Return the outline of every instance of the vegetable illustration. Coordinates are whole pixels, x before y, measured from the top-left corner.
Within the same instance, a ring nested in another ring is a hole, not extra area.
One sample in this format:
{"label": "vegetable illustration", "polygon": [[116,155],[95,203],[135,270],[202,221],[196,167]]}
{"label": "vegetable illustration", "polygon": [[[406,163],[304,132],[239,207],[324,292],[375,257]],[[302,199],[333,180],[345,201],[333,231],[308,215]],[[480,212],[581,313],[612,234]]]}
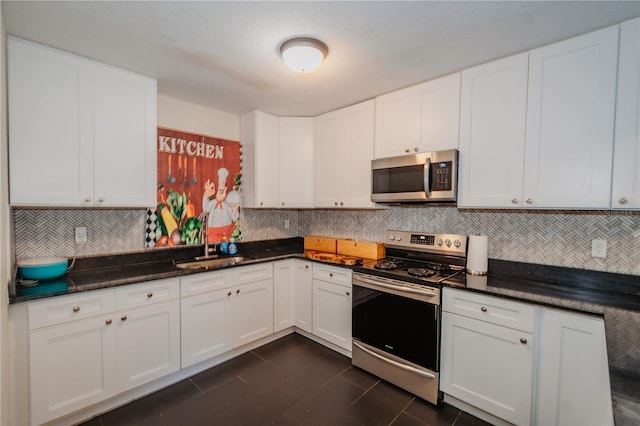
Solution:
{"label": "vegetable illustration", "polygon": [[160,213],[160,217],[166,230],[166,235],[171,236],[174,230],[178,229],[178,224],[176,220],[172,214],[169,210],[171,210],[166,206],[161,203],[158,207]]}
{"label": "vegetable illustration", "polygon": [[199,234],[201,227],[201,221],[194,217],[190,217],[186,219],[186,220],[182,229],[182,242],[183,242],[189,245],[199,243]]}

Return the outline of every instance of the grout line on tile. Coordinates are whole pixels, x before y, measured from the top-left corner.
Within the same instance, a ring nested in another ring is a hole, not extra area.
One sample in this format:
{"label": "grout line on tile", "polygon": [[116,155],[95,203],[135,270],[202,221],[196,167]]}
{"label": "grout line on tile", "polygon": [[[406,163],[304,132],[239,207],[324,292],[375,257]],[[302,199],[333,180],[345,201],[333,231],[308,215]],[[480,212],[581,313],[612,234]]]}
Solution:
{"label": "grout line on tile", "polygon": [[461,415],[463,411],[461,410],[459,410],[458,414],[454,420],[452,424],[452,426],[455,426]]}
{"label": "grout line on tile", "polygon": [[200,391],[201,394],[204,394],[204,392],[192,379],[192,377],[189,377],[189,381],[195,386],[198,391]]}

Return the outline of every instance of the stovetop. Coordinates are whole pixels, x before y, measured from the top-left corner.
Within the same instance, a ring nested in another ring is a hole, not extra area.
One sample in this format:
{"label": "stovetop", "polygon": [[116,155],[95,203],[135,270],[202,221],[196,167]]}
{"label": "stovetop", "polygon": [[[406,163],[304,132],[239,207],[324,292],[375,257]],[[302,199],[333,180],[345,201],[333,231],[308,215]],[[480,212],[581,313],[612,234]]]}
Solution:
{"label": "stovetop", "polygon": [[395,231],[389,230],[387,234],[387,239],[385,245],[387,257],[376,261],[366,262],[360,267],[354,268],[355,271],[377,276],[420,284],[431,285],[444,282],[464,284],[466,280],[465,268],[466,262],[467,237],[463,235],[447,234],[430,234],[402,231]]}

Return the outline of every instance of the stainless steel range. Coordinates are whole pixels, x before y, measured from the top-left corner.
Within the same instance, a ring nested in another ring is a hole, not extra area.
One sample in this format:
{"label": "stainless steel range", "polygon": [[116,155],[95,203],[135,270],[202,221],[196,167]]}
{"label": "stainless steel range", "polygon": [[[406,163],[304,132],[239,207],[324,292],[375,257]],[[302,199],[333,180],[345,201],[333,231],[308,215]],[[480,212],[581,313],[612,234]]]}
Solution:
{"label": "stainless steel range", "polygon": [[467,237],[463,235],[443,234],[430,234],[401,231],[387,231],[385,244],[386,258],[354,268],[353,279],[352,328],[353,333],[352,364],[370,372],[434,404],[438,404],[441,395],[438,390],[439,377],[440,329],[440,290],[443,282],[464,284],[467,247]]}

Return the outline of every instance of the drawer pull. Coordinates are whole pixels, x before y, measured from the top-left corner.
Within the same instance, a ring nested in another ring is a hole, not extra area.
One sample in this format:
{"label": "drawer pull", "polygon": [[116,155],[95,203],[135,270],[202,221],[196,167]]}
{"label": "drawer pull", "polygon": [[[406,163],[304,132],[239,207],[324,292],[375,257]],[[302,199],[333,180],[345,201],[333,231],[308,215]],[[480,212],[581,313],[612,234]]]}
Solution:
{"label": "drawer pull", "polygon": [[239,294],[240,293],[240,289],[236,289],[236,294]]}
{"label": "drawer pull", "polygon": [[346,293],[346,296],[348,296],[352,293],[350,291],[346,291],[345,295]]}
{"label": "drawer pull", "polygon": [[128,320],[127,319],[127,317],[128,316],[125,315],[121,316],[121,320],[124,321]]}
{"label": "drawer pull", "polygon": [[329,273],[329,276],[332,277],[333,277],[333,273]]}
{"label": "drawer pull", "polygon": [[482,307],[479,309],[483,312],[487,312],[487,308],[483,306],[484,307]]}
{"label": "drawer pull", "polygon": [[75,306],[72,308],[73,312],[78,312],[80,311],[80,307],[79,306]]}
{"label": "drawer pull", "polygon": [[525,344],[529,343],[528,342],[526,338],[520,338],[520,343]]}
{"label": "drawer pull", "polygon": [[232,293],[230,290],[227,292],[227,296],[230,296]]}
{"label": "drawer pull", "polygon": [[153,295],[152,291],[151,293],[150,291],[147,295],[148,298],[151,298]]}
{"label": "drawer pull", "polygon": [[106,325],[110,325],[112,322],[112,321],[110,318],[105,321]]}

